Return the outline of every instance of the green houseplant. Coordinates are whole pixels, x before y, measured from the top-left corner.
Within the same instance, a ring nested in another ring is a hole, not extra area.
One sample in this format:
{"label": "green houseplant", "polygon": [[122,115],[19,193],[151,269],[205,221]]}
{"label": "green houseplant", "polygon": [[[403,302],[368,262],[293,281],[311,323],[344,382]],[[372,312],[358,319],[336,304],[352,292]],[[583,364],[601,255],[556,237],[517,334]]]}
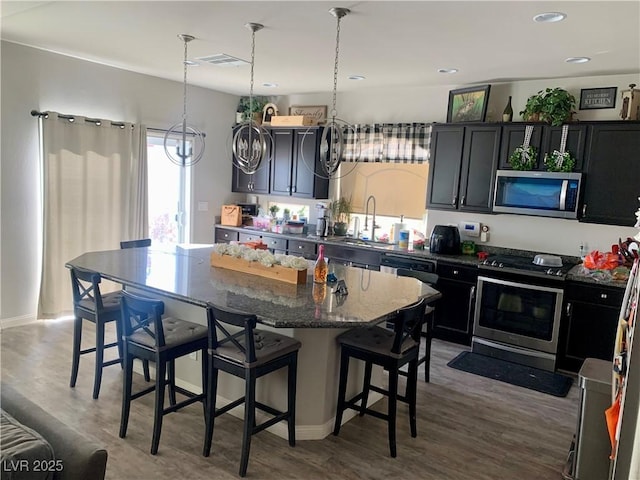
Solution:
{"label": "green houseplant", "polygon": [[530,96],[526,102],[525,109],[519,113],[525,121],[543,121],[549,123],[554,126],[558,126],[570,119],[576,104],[576,100],[574,96],[564,89],[558,87],[554,88],[548,88],[541,90],[535,95]]}
{"label": "green houseplant", "polygon": [[259,113],[262,119],[262,112],[264,107],[269,101],[268,97],[264,96],[253,96],[250,100],[250,96],[244,96],[240,98],[237,109],[237,113],[242,113],[242,120],[244,121],[249,120],[253,113],[254,114]]}
{"label": "green houseplant", "polygon": [[337,200],[331,202],[329,206],[334,224],[334,234],[337,235],[342,236],[346,235],[352,211],[352,207],[351,198],[347,199],[345,197],[341,197]]}

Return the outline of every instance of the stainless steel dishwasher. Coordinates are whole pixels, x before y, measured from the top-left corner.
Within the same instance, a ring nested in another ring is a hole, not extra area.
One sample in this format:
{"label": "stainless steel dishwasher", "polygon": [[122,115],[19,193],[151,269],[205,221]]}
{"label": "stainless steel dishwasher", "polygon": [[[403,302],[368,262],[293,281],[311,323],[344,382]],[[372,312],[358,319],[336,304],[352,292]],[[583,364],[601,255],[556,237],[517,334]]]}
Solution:
{"label": "stainless steel dishwasher", "polygon": [[437,261],[428,259],[406,256],[390,253],[385,253],[381,256],[380,265],[380,271],[396,274],[397,269],[404,269],[424,272],[429,273],[435,273],[436,271]]}

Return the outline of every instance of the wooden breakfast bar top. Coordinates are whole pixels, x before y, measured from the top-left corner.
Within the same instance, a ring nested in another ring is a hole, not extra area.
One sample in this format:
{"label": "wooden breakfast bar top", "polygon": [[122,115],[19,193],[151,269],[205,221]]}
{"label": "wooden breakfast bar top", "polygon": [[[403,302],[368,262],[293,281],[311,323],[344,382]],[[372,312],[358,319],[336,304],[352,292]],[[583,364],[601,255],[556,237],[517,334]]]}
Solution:
{"label": "wooden breakfast bar top", "polygon": [[209,260],[212,246],[183,247],[179,245],[167,248],[148,247],[86,253],[68,262],[67,265],[99,272],[103,278],[131,287],[203,307],[209,302],[220,307],[256,314],[260,323],[277,328],[344,328],[379,322],[394,314],[396,310],[411,304],[424,297],[430,302],[440,297],[439,292],[415,279],[381,272],[339,265],[335,265],[334,272],[339,280],[344,280],[348,290],[348,296],[337,296],[330,285],[320,286],[313,284],[310,267],[306,284],[290,284],[271,279],[211,266]]}
{"label": "wooden breakfast bar top", "polygon": [[[298,358],[296,426],[296,437],[300,440],[315,440],[324,438],[332,431],[336,408],[340,349],[335,338],[346,329],[380,322],[392,316],[396,310],[414,303],[424,297],[429,303],[441,297],[439,292],[415,279],[391,274],[339,265],[333,267],[335,275],[346,284],[348,295],[340,296],[334,293],[335,286],[314,284],[310,267],[306,284],[293,284],[209,265],[212,245],[178,246],[171,247],[149,247],[85,253],[67,263],[67,267],[78,267],[99,272],[104,279],[116,282],[135,292],[163,300],[166,314],[207,325],[205,305],[209,302],[220,307],[255,314],[263,329],[276,329],[280,333],[299,339],[302,344]],[[257,399],[282,410],[286,404],[286,371],[277,371],[265,378],[258,388]],[[200,359],[182,357],[176,361],[176,379],[180,385],[192,391],[201,391]],[[224,405],[244,395],[244,383],[229,375],[221,375],[218,385],[218,405]],[[355,392],[365,367],[358,362],[350,368],[348,391]],[[286,425],[281,422],[267,429],[273,433],[287,439]],[[372,382],[379,385],[385,381],[382,371],[374,369]],[[242,417],[242,406],[229,411],[233,415]],[[370,405],[381,397],[379,393],[371,392]],[[344,422],[352,418],[346,412]]]}

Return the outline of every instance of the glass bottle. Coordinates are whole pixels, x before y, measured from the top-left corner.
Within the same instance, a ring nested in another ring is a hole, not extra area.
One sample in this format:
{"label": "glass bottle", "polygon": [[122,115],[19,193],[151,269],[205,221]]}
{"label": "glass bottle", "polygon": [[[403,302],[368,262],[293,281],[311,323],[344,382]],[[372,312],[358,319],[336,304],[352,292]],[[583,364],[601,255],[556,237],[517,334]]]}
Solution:
{"label": "glass bottle", "polygon": [[319,251],[317,259],[315,264],[314,271],[313,279],[315,283],[326,283],[328,272],[328,265],[326,260],[324,256],[324,245],[319,245],[318,249]]}
{"label": "glass bottle", "polygon": [[503,112],[502,119],[503,117],[503,122],[511,122],[513,117],[513,111],[511,103],[512,101],[512,96],[509,96],[509,99],[507,104]]}

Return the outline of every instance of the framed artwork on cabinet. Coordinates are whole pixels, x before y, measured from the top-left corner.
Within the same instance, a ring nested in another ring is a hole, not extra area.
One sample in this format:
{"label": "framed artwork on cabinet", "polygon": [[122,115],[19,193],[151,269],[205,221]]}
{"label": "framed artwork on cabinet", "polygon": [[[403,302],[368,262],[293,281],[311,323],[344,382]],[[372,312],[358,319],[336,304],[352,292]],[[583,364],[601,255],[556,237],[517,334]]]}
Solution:
{"label": "framed artwork on cabinet", "polygon": [[491,85],[484,85],[452,90],[449,93],[449,97],[447,119],[447,123],[468,122],[480,122],[485,121],[490,89]]}
{"label": "framed artwork on cabinet", "polygon": [[305,116],[309,116],[315,119],[316,123],[320,125],[326,123],[327,117],[328,108],[325,104],[324,106],[291,106],[289,109],[289,115],[296,116],[301,115]]}
{"label": "framed artwork on cabinet", "polygon": [[606,87],[608,88],[603,88],[581,89],[579,110],[615,108],[617,89],[617,87]]}

